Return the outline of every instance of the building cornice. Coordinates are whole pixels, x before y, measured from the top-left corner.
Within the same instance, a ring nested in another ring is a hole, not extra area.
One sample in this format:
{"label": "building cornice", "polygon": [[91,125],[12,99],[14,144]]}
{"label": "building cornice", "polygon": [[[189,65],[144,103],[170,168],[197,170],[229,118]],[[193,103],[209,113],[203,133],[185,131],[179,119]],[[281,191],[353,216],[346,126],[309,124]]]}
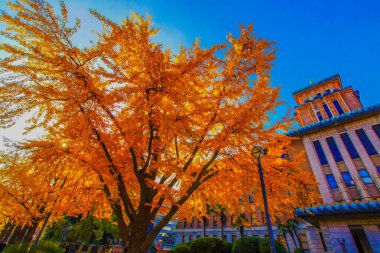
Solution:
{"label": "building cornice", "polygon": [[334,75],[317,82],[317,83],[312,84],[301,89],[297,90],[291,94],[296,95],[303,92],[316,87],[322,84],[332,80],[338,78],[340,79],[340,75],[338,73]]}
{"label": "building cornice", "polygon": [[319,122],[305,126],[293,131],[290,131],[287,135],[292,137],[301,136],[319,131],[326,128],[339,125],[356,120],[357,120],[380,113],[380,104],[376,104],[368,107],[363,108],[350,112],[337,116],[333,117],[329,119],[325,119]]}

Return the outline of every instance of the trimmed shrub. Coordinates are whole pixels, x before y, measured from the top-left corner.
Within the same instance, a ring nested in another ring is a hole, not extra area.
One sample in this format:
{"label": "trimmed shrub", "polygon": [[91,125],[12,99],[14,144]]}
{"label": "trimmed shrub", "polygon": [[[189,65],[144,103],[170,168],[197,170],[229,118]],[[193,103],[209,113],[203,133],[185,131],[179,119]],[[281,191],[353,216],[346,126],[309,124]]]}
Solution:
{"label": "trimmed shrub", "polygon": [[40,241],[38,245],[35,247],[30,248],[29,252],[28,249],[28,245],[22,245],[20,248],[20,244],[13,244],[8,246],[4,249],[4,253],[62,253],[64,249],[61,249],[57,243],[46,241]]}
{"label": "trimmed shrub", "polygon": [[233,245],[234,244],[229,242],[223,241],[225,244],[225,251],[223,252],[231,253],[232,251]]}
{"label": "trimmed shrub", "polygon": [[230,253],[230,247],[228,243],[218,238],[214,237],[204,237],[196,240],[192,242],[190,247],[191,251],[189,252],[194,253]]}
{"label": "trimmed shrub", "polygon": [[232,253],[258,253],[259,251],[259,242],[261,238],[257,237],[258,236],[255,236],[251,237],[245,237],[243,238],[244,242],[244,248],[242,238],[240,238],[234,242],[232,250]]}
{"label": "trimmed shrub", "polygon": [[20,244],[11,244],[6,247],[5,248],[3,252],[6,253],[27,253],[28,251],[28,247],[25,245],[24,245],[20,247]]}
{"label": "trimmed shrub", "polygon": [[294,251],[294,253],[303,253],[303,250],[300,248],[295,248]]}
{"label": "trimmed shrub", "polygon": [[190,246],[186,244],[179,244],[175,246],[174,249],[174,253],[188,253],[192,252],[190,250]]}
{"label": "trimmed shrub", "polygon": [[[259,252],[262,253],[271,253],[270,247],[269,238],[260,238],[259,245]],[[283,245],[280,242],[276,241],[275,242],[276,252],[279,253],[287,253],[287,251]]]}
{"label": "trimmed shrub", "polygon": [[[243,244],[241,238],[234,242],[232,250],[232,253],[271,253],[270,248],[269,239],[267,238],[262,238],[255,236],[251,237],[244,237],[244,247],[243,249]],[[276,252],[279,253],[287,253],[286,249],[285,248],[280,242],[276,241],[275,242]]]}

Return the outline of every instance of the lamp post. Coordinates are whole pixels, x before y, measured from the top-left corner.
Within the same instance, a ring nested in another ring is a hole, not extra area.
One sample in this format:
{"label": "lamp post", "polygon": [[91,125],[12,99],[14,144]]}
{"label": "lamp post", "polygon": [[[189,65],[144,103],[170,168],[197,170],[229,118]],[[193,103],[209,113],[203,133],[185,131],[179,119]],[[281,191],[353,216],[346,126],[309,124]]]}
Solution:
{"label": "lamp post", "polygon": [[257,159],[257,162],[259,173],[261,185],[262,194],[264,203],[265,210],[267,223],[267,227],[269,236],[271,252],[276,253],[275,244],[274,240],[272,227],[270,217],[267,198],[266,193],[264,178],[263,171],[261,164],[261,158],[266,155],[267,151],[266,149],[265,149],[261,146],[255,146],[251,152],[251,155]]}

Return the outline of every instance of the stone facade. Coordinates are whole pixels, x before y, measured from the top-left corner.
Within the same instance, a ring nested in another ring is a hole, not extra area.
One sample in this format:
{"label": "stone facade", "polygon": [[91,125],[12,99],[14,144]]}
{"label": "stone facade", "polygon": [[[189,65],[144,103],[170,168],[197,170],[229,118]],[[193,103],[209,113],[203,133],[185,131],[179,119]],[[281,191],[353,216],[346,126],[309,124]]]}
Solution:
{"label": "stone facade", "polygon": [[[332,210],[337,207],[344,209],[342,204],[359,203],[378,203],[380,196],[380,105],[364,109],[357,92],[350,87],[343,88],[339,75],[335,75],[320,82],[293,93],[294,97],[298,104],[296,108],[296,116],[302,128],[290,133],[291,136],[298,136],[302,143],[308,159],[308,163],[304,168],[312,171],[319,184],[319,191],[322,197],[321,210]],[[305,248],[310,252],[344,252],[361,253],[380,252],[380,211],[368,212],[358,209],[358,211],[327,215],[312,214],[300,216],[314,225],[306,223],[299,231],[306,234]]]}

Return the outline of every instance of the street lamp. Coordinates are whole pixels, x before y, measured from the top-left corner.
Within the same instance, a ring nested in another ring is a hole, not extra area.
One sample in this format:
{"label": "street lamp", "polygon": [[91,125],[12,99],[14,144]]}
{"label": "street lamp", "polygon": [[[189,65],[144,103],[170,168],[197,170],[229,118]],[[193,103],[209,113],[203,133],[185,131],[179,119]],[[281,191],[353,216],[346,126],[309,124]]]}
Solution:
{"label": "street lamp", "polygon": [[259,172],[261,185],[262,193],[264,204],[266,216],[268,233],[269,233],[270,246],[271,250],[272,253],[276,253],[275,244],[274,240],[272,227],[270,217],[267,198],[266,193],[264,178],[263,171],[261,164],[261,158],[267,154],[267,149],[266,149],[261,146],[256,146],[251,150],[251,155],[257,159],[257,163]]}

